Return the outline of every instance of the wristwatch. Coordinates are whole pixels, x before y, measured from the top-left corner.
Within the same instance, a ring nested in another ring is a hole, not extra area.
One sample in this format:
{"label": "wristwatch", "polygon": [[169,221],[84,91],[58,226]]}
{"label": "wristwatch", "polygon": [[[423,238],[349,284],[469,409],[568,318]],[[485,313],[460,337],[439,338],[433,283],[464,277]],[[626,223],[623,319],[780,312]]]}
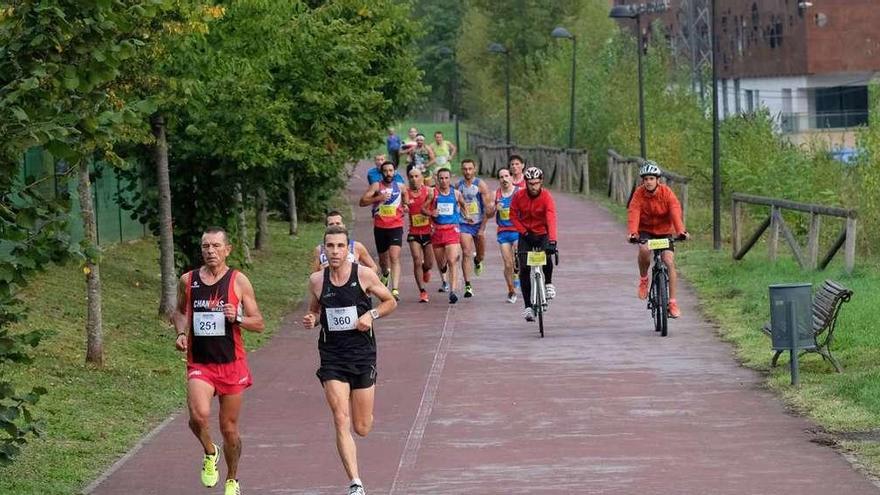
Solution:
{"label": "wristwatch", "polygon": [[240,324],[243,322],[243,315],[240,311],[236,314],[235,323]]}
{"label": "wristwatch", "polygon": [[369,312],[374,320],[376,320],[380,318],[380,315],[377,309],[373,308],[375,309],[370,309]]}

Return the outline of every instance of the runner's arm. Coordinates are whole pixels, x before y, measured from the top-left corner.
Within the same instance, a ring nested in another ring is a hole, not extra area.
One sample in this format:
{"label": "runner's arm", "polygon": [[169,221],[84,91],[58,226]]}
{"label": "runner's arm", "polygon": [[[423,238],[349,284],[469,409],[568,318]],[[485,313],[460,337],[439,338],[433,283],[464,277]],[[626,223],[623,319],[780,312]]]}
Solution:
{"label": "runner's arm", "polygon": [[431,207],[433,203],[434,195],[433,189],[429,189],[427,193],[426,198],[422,205],[421,211],[425,216],[433,217],[435,212]]}
{"label": "runner's arm", "polygon": [[321,247],[320,246],[316,246],[312,262],[312,268],[311,272],[315,272],[320,270],[321,269],[320,260],[320,251]]}
{"label": "runner's arm", "polygon": [[302,322],[304,328],[309,329],[313,328],[317,325],[320,312],[320,306],[317,294],[320,289],[320,285],[323,279],[323,271],[311,273],[309,280],[309,309],[303,317]]}
{"label": "runner's arm", "polygon": [[447,142],[447,146],[448,146],[450,150],[450,154],[449,158],[450,162],[452,162],[458,151],[456,146],[452,143],[448,141]]}
{"label": "runner's arm", "polygon": [[177,333],[176,340],[176,346],[179,351],[187,351],[187,336],[189,332],[189,321],[187,308],[188,304],[187,291],[187,287],[189,283],[189,274],[184,274],[179,279],[177,295],[177,303],[174,310],[171,315],[171,321],[174,326]]}
{"label": "runner's arm", "polygon": [[436,160],[436,154],[432,147],[428,146],[425,148],[427,148],[429,156],[429,160],[425,165],[426,169],[427,168],[434,164]]}
{"label": "runner's arm", "polygon": [[377,194],[379,189],[379,182],[371,184],[363,196],[360,198],[359,205],[363,207],[366,206],[370,206],[377,202],[378,200]]}
{"label": "runner's arm", "polygon": [[[389,290],[385,285],[381,283],[377,274],[371,271],[363,270],[365,271],[358,271],[358,278],[362,286],[367,294],[375,296],[380,300],[380,304],[375,308],[380,318],[392,313],[396,307],[397,303]],[[365,332],[371,330],[374,318],[370,312],[366,312],[358,318],[358,330]]]}
{"label": "runner's arm", "polygon": [[481,194],[483,199],[484,209],[484,216],[487,221],[494,215],[495,211],[495,204],[492,198],[491,193],[487,185],[484,181],[480,181],[479,190]]}
{"label": "runner's arm", "polygon": [[461,193],[458,189],[453,189],[456,199],[460,209],[460,212],[467,212],[466,205],[466,204]]}
{"label": "runner's arm", "polygon": [[246,330],[259,333],[265,329],[265,323],[255,298],[255,293],[252,285],[248,278],[243,274],[239,272],[235,280],[235,292],[239,295],[239,299],[242,305],[243,310],[242,315],[242,320],[239,326]]}
{"label": "runner's arm", "polygon": [[374,261],[366,248],[361,242],[355,241],[355,246],[356,256],[359,264],[366,267],[371,269],[378,274],[379,272],[379,268]]}

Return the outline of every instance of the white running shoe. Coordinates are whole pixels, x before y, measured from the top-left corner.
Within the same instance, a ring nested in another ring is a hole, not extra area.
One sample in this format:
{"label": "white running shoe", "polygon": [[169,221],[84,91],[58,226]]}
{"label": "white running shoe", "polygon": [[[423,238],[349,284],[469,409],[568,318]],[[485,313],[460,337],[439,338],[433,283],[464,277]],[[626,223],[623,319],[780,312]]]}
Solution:
{"label": "white running shoe", "polygon": [[535,316],[533,311],[532,308],[525,308],[522,314],[523,317],[526,321],[531,322],[535,321]]}
{"label": "white running shoe", "polygon": [[517,301],[517,296],[515,292],[512,292],[508,294],[507,298],[507,302],[511,304],[515,304]]}
{"label": "white running shoe", "polygon": [[351,495],[365,495],[365,491],[362,485],[354,484],[353,484],[349,487],[349,491],[348,494]]}
{"label": "white running shoe", "polygon": [[556,293],[555,286],[552,284],[547,284],[545,288],[546,294],[547,299],[550,300],[554,299],[556,297]]}

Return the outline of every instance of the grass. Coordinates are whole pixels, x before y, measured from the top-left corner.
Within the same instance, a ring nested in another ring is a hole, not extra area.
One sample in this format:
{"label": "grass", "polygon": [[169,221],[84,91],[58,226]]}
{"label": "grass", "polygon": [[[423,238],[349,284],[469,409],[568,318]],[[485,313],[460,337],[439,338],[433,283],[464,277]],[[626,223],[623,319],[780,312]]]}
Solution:
{"label": "grass", "polygon": [[[880,328],[875,323],[875,312],[880,305],[880,270],[873,260],[858,259],[853,274],[846,274],[842,267],[841,252],[826,271],[803,271],[792,258],[782,257],[775,263],[768,262],[766,246],[759,243],[740,261],[733,260],[728,245],[721,251],[713,251],[710,239],[699,236],[677,250],[678,267],[690,284],[696,289],[703,313],[717,324],[720,336],[735,345],[738,359],[746,366],[766,373],[766,385],[778,393],[791,409],[808,417],[837,437],[839,447],[856,454],[865,468],[880,476],[880,362],[876,358],[880,353]],[[784,352],[777,369],[770,368],[771,351],[769,338],[759,330],[769,318],[769,285],[779,283],[810,282],[815,288],[829,277],[855,291],[852,300],[844,305],[839,315],[832,351],[845,369],[840,375],[816,353],[809,353],[800,359],[800,388],[791,387],[787,356]],[[624,207],[599,199],[621,221],[626,220]],[[786,248],[781,240],[780,253]]]}
{"label": "grass", "polygon": [[[22,390],[41,385],[50,390],[35,409],[36,415],[46,421],[45,435],[27,445],[24,452],[11,466],[0,469],[0,493],[49,495],[77,493],[159,422],[184,404],[185,394],[183,383],[184,361],[173,345],[174,330],[156,318],[159,291],[158,252],[154,239],[112,246],[107,250],[102,264],[105,366],[101,370],[84,364],[84,278],[75,263],[53,268],[35,279],[22,296],[31,309],[28,320],[15,330],[50,329],[56,334],[44,340],[35,351],[35,362],[28,366],[0,366],[0,371]],[[313,247],[320,241],[322,230],[318,224],[301,224],[301,233],[294,241],[288,237],[286,223],[272,222],[270,252],[255,254],[253,266],[245,271],[255,287],[258,302],[268,325],[263,335],[246,333],[247,349],[259,348],[277,329],[281,320],[303,296]]]}

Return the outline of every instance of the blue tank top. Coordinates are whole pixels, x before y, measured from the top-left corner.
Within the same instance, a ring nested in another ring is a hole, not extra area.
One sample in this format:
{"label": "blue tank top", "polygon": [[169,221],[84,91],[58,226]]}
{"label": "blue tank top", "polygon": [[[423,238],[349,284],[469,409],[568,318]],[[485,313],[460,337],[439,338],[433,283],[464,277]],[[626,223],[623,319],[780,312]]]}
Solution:
{"label": "blue tank top", "polygon": [[468,186],[464,179],[460,179],[456,187],[462,194],[466,209],[462,216],[462,224],[466,218],[470,220],[474,223],[480,223],[483,219],[484,206],[482,194],[479,191],[480,179],[475,177],[472,184]]}
{"label": "blue tank top", "polygon": [[450,189],[450,191],[447,195],[440,194],[439,189],[436,189],[436,207],[438,214],[434,219],[435,224],[442,225],[459,224],[460,220],[460,215],[459,208],[454,189]]}
{"label": "blue tank top", "polygon": [[514,194],[520,189],[514,186],[513,193],[506,197],[502,194],[500,188],[497,192],[497,196],[496,201],[498,202],[498,206],[495,217],[500,231],[509,230],[513,230],[514,223],[510,219],[510,208]]}

